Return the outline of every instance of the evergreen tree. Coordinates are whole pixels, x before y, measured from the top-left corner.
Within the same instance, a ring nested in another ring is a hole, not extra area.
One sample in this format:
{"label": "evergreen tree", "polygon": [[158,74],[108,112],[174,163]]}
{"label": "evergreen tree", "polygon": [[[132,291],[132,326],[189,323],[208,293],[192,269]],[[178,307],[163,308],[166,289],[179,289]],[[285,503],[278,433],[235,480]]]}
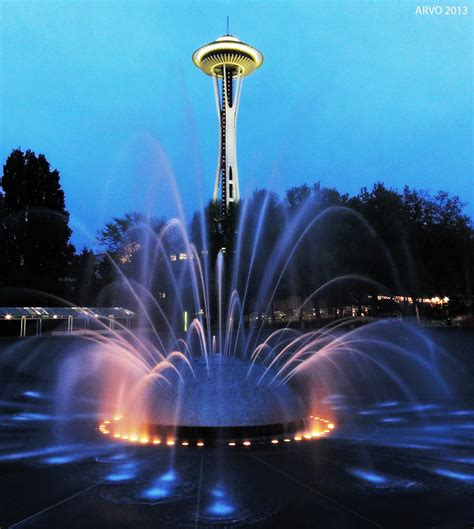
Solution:
{"label": "evergreen tree", "polygon": [[[74,250],[70,242],[71,231],[68,225],[69,215],[65,207],[64,193],[60,184],[60,176],[58,170],[53,170],[43,154],[37,155],[29,150],[23,152],[19,149],[14,149],[8,158],[3,168],[3,175],[0,181],[3,191],[1,209],[0,240],[2,245],[1,286],[5,288],[2,303],[20,302],[19,289],[32,289],[56,295],[63,296],[67,294],[67,278]],[[28,294],[28,303],[39,302],[40,297]]]}

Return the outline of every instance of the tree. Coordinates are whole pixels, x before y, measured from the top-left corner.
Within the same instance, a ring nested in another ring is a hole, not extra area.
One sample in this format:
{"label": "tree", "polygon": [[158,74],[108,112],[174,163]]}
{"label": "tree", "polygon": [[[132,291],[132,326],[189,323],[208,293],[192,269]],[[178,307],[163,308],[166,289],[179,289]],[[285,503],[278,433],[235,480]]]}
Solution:
{"label": "tree", "polygon": [[159,218],[147,218],[144,214],[136,212],[125,213],[123,217],[114,217],[111,221],[107,223],[103,229],[99,231],[97,238],[99,245],[116,264],[125,270],[133,268],[138,258],[142,255],[144,250],[148,250],[152,243],[149,239],[158,235],[166,223],[165,219]]}
{"label": "tree", "polygon": [[408,218],[408,230],[410,242],[411,259],[417,272],[418,291],[420,296],[464,295],[466,299],[470,298],[470,283],[473,271],[472,256],[472,233],[471,220],[462,212],[464,205],[457,196],[450,197],[446,192],[439,192],[433,198],[425,192],[405,187],[403,194],[404,209]]}
{"label": "tree", "polygon": [[[50,169],[50,165],[43,154],[37,155],[29,150],[23,152],[19,149],[14,149],[6,161],[0,183],[3,189],[1,209],[0,239],[2,243],[1,286],[15,289],[32,289],[56,295],[63,296],[67,294],[67,277],[75,249],[70,242],[71,231],[68,224],[69,214],[65,207],[64,193],[60,184],[59,171]],[[12,303],[18,296],[18,290],[16,294],[4,294],[3,301]],[[28,299],[31,304],[34,299],[30,293]]]}
{"label": "tree", "polygon": [[227,262],[232,259],[235,249],[241,208],[240,203],[230,203],[228,208],[223,214],[223,207],[220,201],[211,200],[202,211],[194,213],[189,226],[189,231],[191,240],[201,252],[206,252],[210,257],[211,263],[216,261],[218,253],[222,251],[224,257]]}
{"label": "tree", "polygon": [[97,240],[100,246],[106,252],[97,261],[96,273],[98,281],[100,296],[99,301],[103,304],[123,304],[131,307],[136,301],[123,277],[130,279],[146,288],[152,295],[157,296],[163,287],[159,280],[161,276],[160,271],[160,263],[169,259],[174,250],[172,243],[173,233],[169,234],[164,241],[160,241],[160,232],[166,223],[165,219],[152,217],[148,218],[144,214],[136,212],[130,212],[121,217],[115,217],[98,233]]}
{"label": "tree", "polygon": [[98,269],[98,258],[93,251],[84,247],[80,254],[74,255],[70,271],[71,288],[70,293],[72,299],[68,299],[81,306],[86,306],[95,305],[98,292],[100,288]]}
{"label": "tree", "polygon": [[320,313],[320,305],[323,298],[328,299],[328,306],[342,305],[339,284],[330,289],[325,289],[317,295],[312,294],[328,282],[345,273],[349,259],[347,250],[353,240],[350,218],[343,214],[336,208],[346,205],[348,199],[347,195],[342,195],[336,190],[323,187],[318,181],[311,187],[306,184],[288,189],[285,199],[287,223],[291,227],[296,221],[296,229],[293,235],[294,242],[299,240],[287,271],[282,289],[288,295],[296,295],[301,305],[307,300],[306,304],[300,306],[299,319],[302,324],[304,312],[310,310],[310,300],[317,317]]}
{"label": "tree", "polygon": [[[403,197],[398,191],[385,187],[383,183],[377,182],[369,192],[366,188],[362,188],[359,194],[350,200],[350,206],[356,211],[360,213],[367,223],[359,222],[357,227],[359,234],[357,238],[359,247],[364,248],[362,253],[359,248],[357,266],[372,279],[384,285],[391,290],[399,293],[403,287],[400,282],[400,273],[404,276],[409,272],[407,268],[406,253],[407,241],[406,237],[408,220],[403,205]],[[407,278],[403,285],[407,285]]]}
{"label": "tree", "polygon": [[280,238],[284,230],[284,217],[283,206],[279,198],[275,193],[262,189],[257,189],[243,204],[238,226],[239,241],[239,255],[235,255],[234,262],[239,267],[235,276],[234,285],[240,292],[242,297],[246,293],[246,298],[240,300],[245,303],[246,312],[260,312],[268,310],[271,318],[275,320],[273,301],[270,297],[278,278],[281,262],[280,255],[274,255],[275,250],[280,242]]}

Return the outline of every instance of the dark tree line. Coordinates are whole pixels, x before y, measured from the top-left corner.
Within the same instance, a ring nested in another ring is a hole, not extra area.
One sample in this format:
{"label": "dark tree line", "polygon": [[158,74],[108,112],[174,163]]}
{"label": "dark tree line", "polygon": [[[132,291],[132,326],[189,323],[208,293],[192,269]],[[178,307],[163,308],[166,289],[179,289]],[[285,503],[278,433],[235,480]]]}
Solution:
{"label": "dark tree line", "polygon": [[[318,316],[321,304],[335,309],[348,304],[359,306],[380,294],[405,296],[417,300],[434,296],[448,296],[470,312],[471,280],[474,274],[472,221],[463,213],[464,205],[458,197],[441,192],[433,196],[426,192],[406,187],[401,191],[388,188],[379,182],[370,190],[363,188],[355,197],[317,184],[289,188],[283,198],[267,190],[257,190],[223,216],[220,204],[210,202],[204,212],[194,213],[189,226],[189,237],[200,253],[210,259],[212,276],[218,252],[223,250],[227,284],[245,293],[245,309],[248,313],[269,303],[269,313],[273,315],[272,299],[294,296],[306,303],[301,310],[313,309]],[[71,231],[58,171],[52,170],[44,156],[16,149],[9,156],[3,168],[0,199],[0,301],[1,305],[53,303],[31,290],[43,291],[79,304],[111,304],[120,299],[120,278],[143,285],[156,296],[170,289],[164,280],[171,255],[178,255],[183,249],[183,238],[172,230],[167,232],[164,250],[151,252],[165,223],[163,218],[145,218],[141,213],[129,213],[111,220],[97,235],[98,250],[84,249],[78,254],[70,242]]]}
{"label": "dark tree line", "polygon": [[[420,300],[435,297],[450,297],[452,310],[471,311],[471,279],[474,273],[473,252],[474,241],[471,221],[463,212],[464,203],[442,191],[433,196],[426,192],[406,187],[400,192],[377,182],[370,191],[364,188],[354,197],[317,184],[290,188],[282,200],[273,192],[258,189],[249,199],[241,201],[225,232],[227,260],[236,262],[235,249],[239,245],[239,260],[253,265],[244,271],[237,284],[240,292],[250,273],[250,290],[247,296],[247,311],[251,312],[266,294],[270,301],[273,290],[262,292],[262,280],[272,272],[275,278],[282,274],[276,293],[277,299],[295,294],[301,303],[307,300],[301,311],[313,308],[317,316],[322,302],[326,307],[341,308],[346,305],[361,305],[381,294],[402,296],[415,302],[406,311],[415,311]],[[206,212],[211,242],[217,225],[213,212],[219,210],[218,205],[210,204]],[[199,233],[197,213],[193,219],[191,233]],[[219,247],[210,242],[210,252],[215,256]],[[202,237],[195,237],[198,246],[202,246]],[[291,259],[284,258],[291,253]]]}

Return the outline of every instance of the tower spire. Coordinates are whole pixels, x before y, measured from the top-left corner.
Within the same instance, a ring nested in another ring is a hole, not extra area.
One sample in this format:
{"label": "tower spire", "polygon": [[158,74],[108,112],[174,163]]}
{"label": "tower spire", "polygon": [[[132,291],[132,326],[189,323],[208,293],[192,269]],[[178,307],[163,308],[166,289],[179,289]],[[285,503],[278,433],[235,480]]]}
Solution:
{"label": "tower spire", "polygon": [[[214,201],[221,200],[223,211],[227,212],[230,204],[238,202],[240,197],[236,149],[236,125],[243,78],[261,66],[263,59],[262,54],[256,49],[242,42],[234,36],[227,34],[200,48],[193,55],[194,64],[213,79],[215,99],[219,128],[219,146],[217,166],[213,196]],[[229,33],[229,17],[227,17],[227,30]]]}

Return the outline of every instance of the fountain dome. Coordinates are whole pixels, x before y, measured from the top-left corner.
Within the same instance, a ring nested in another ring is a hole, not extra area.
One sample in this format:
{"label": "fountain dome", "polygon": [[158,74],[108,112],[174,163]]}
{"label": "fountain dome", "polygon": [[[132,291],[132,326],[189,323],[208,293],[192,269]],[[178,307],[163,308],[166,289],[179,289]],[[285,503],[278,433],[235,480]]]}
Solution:
{"label": "fountain dome", "polygon": [[192,370],[183,363],[179,368],[182,381],[174,371],[171,377],[166,373],[172,384],[162,383],[155,388],[156,396],[152,399],[151,422],[158,424],[167,424],[182,427],[230,428],[241,427],[261,427],[275,425],[284,425],[301,421],[308,415],[308,409],[292,387],[277,380],[269,384],[274,373],[268,373],[262,380],[266,367],[256,363],[250,368],[250,363],[235,357],[218,355],[211,355],[207,361],[202,357],[191,359]]}

